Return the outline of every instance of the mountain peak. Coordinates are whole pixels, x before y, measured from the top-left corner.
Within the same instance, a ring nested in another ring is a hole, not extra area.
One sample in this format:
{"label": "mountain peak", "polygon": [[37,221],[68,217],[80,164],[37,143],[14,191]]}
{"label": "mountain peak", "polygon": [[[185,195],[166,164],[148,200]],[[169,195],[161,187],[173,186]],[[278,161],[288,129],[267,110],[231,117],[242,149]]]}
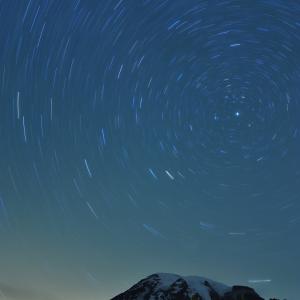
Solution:
{"label": "mountain peak", "polygon": [[155,273],[143,279],[126,291],[111,299],[112,300],[237,300],[241,299],[246,300],[264,300],[250,287],[236,285],[231,287],[204,277],[196,276],[181,276],[176,274],[164,273]]}

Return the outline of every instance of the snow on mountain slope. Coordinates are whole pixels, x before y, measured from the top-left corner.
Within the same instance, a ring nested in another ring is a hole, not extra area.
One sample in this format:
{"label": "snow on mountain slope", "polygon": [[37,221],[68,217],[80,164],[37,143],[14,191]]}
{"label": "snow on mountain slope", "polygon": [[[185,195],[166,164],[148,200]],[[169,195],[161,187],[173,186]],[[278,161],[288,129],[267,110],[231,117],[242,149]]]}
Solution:
{"label": "snow on mountain slope", "polygon": [[125,292],[113,298],[112,300],[241,300],[263,300],[254,290],[248,287],[240,286],[236,286],[230,287],[218,282],[199,276],[180,276],[175,274],[163,273],[156,273],[140,281]]}

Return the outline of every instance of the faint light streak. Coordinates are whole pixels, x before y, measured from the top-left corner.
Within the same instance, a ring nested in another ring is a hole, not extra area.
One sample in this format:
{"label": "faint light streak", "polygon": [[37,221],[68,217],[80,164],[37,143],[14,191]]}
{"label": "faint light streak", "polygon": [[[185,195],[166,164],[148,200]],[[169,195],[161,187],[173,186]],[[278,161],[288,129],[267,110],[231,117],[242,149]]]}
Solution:
{"label": "faint light streak", "polygon": [[152,176],[154,178],[157,180],[158,178],[154,172],[150,167],[148,170],[149,172]]}
{"label": "faint light streak", "polygon": [[123,67],[123,64],[122,64],[119,70],[118,76],[117,79],[119,79],[120,78]]}
{"label": "faint light streak", "polygon": [[233,43],[235,44],[230,44],[230,46],[231,48],[240,46],[242,44],[238,43]]}
{"label": "faint light streak", "polygon": [[85,166],[87,171],[89,175],[89,177],[93,178],[92,177],[92,173],[88,164],[88,163],[86,159],[84,159]]}
{"label": "faint light streak", "polygon": [[102,140],[104,145],[106,145],[106,141],[104,128],[102,128],[101,131]]}
{"label": "faint light streak", "polygon": [[41,134],[43,138],[44,135],[43,120],[43,116],[41,113],[40,118],[40,122]]}
{"label": "faint light streak", "polygon": [[27,138],[26,127],[24,115],[22,119],[23,130],[24,140],[26,144],[27,142]]}
{"label": "faint light streak", "polygon": [[25,12],[23,16],[22,21],[24,23],[26,17],[28,12],[29,7],[31,3],[31,0],[30,0],[27,5]]}
{"label": "faint light streak", "polygon": [[158,230],[147,224],[143,224],[143,227],[149,232],[153,235],[157,237],[164,238],[164,237]]}
{"label": "faint light streak", "polygon": [[200,221],[200,225],[203,230],[211,230],[215,228],[215,225],[213,224],[208,223]]}
{"label": "faint light streak", "polygon": [[171,180],[174,180],[175,179],[173,175],[167,170],[165,170],[165,172]]}
{"label": "faint light streak", "polygon": [[52,122],[53,114],[53,100],[51,97],[50,102],[50,119]]}
{"label": "faint light streak", "polygon": [[20,119],[20,92],[18,92],[17,95],[17,119]]}
{"label": "faint light streak", "polygon": [[37,46],[37,48],[39,48],[40,42],[41,41],[44,30],[46,23],[44,23],[40,34]]}
{"label": "faint light streak", "polygon": [[81,197],[82,197],[82,193],[77,182],[75,178],[73,178],[73,182],[76,189]]}
{"label": "faint light streak", "polygon": [[86,203],[89,209],[94,216],[98,219],[99,219],[99,218],[94,209],[88,201],[86,201]]}
{"label": "faint light streak", "polygon": [[269,283],[273,280],[269,279],[251,279],[247,281],[250,283]]}
{"label": "faint light streak", "polygon": [[228,235],[235,236],[243,236],[247,234],[244,232],[229,232]]}

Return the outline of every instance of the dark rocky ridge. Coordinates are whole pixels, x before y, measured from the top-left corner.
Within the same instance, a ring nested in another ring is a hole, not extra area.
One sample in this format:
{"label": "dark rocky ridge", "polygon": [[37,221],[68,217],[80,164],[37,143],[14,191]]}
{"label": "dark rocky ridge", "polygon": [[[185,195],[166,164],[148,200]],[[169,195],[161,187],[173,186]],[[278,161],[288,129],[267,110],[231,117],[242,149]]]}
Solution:
{"label": "dark rocky ridge", "polygon": [[220,283],[202,277],[190,276],[185,277],[173,274],[158,273],[149,276],[143,279],[126,291],[112,298],[111,300],[265,300],[257,294],[254,289],[246,286],[235,286],[229,287]]}

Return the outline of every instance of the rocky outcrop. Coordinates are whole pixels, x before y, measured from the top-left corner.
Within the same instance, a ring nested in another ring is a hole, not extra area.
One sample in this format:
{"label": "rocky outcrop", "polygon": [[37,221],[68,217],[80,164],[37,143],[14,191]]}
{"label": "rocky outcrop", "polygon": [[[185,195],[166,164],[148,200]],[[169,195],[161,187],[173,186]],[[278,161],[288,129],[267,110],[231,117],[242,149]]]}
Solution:
{"label": "rocky outcrop", "polygon": [[225,293],[224,298],[223,296],[222,300],[265,300],[259,296],[255,291],[255,290],[249,287],[245,286],[233,286],[230,292]]}

